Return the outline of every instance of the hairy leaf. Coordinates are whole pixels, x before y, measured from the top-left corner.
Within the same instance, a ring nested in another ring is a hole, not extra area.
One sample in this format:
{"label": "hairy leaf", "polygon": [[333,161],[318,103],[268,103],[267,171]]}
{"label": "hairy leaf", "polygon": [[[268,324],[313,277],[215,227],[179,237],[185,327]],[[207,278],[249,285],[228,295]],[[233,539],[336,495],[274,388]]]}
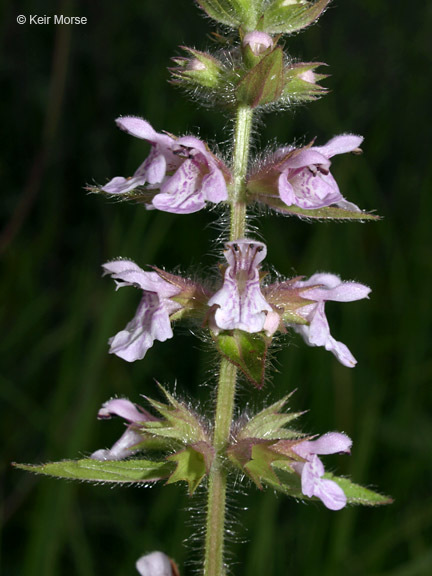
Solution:
{"label": "hairy leaf", "polygon": [[37,465],[14,464],[17,468],[39,474],[62,478],[93,482],[128,483],[144,483],[156,481],[167,477],[171,474],[173,467],[172,463],[143,460],[102,461],[90,459],[83,459],[79,460],[67,460]]}

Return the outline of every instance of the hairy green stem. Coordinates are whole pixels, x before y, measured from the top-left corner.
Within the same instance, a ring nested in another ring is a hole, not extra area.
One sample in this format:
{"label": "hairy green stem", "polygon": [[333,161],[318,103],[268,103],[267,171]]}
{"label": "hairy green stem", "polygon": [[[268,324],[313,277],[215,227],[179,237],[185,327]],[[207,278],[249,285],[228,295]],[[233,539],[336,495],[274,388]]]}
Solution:
{"label": "hairy green stem", "polygon": [[230,193],[231,214],[230,229],[230,240],[236,240],[245,237],[246,213],[247,203],[245,198],[246,180],[253,116],[253,110],[248,106],[239,106],[237,112],[234,136],[233,167],[233,184]]}
{"label": "hairy green stem", "polygon": [[[226,502],[227,474],[224,463],[226,446],[229,443],[234,409],[237,374],[237,368],[226,359],[221,359],[214,425],[213,446],[215,455],[209,477],[206,530],[204,572],[204,576],[221,576],[225,575],[224,560],[224,549]],[[231,188],[229,201],[231,208],[230,231],[230,240],[237,240],[245,236],[246,220],[246,178],[252,126],[253,112],[250,107],[239,106],[237,113],[234,137],[233,166],[233,184]]]}
{"label": "hairy green stem", "polygon": [[225,524],[226,492],[226,471],[224,467],[224,454],[225,448],[229,441],[234,407],[237,368],[227,360],[223,358],[221,361],[214,429],[213,444],[215,451],[215,456],[209,478],[207,516],[204,571],[204,576],[222,576],[224,572],[224,546]]}

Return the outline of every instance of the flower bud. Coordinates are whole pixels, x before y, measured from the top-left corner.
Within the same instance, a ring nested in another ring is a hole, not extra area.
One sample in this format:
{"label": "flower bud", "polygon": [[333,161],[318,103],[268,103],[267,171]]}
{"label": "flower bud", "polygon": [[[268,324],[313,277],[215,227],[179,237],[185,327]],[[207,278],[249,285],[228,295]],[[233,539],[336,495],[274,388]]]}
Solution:
{"label": "flower bud", "polygon": [[285,70],[285,80],[282,98],[289,104],[315,100],[321,96],[326,94],[327,89],[317,83],[321,80],[325,79],[328,75],[315,73],[315,69],[326,64],[322,63],[297,63],[289,66]]}
{"label": "flower bud", "polygon": [[273,39],[266,33],[258,31],[254,31],[246,34],[243,39],[242,44],[243,57],[246,64],[251,67],[257,64],[264,56],[270,52],[274,45]]}
{"label": "flower bud", "polygon": [[141,557],[139,559],[136,563],[136,568],[141,576],[179,576],[179,571],[177,566],[172,559],[165,554],[161,552],[156,551]]}
{"label": "flower bud", "polygon": [[187,87],[197,87],[211,89],[217,89],[220,85],[222,80],[223,66],[221,62],[209,54],[189,48],[182,47],[192,57],[186,57],[174,58],[173,60],[177,66],[169,69],[174,83],[184,85]]}

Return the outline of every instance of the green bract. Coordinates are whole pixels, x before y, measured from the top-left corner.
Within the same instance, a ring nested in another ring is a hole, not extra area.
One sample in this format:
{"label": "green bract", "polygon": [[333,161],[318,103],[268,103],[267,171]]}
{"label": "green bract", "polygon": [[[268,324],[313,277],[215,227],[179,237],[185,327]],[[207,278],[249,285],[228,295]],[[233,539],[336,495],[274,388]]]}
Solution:
{"label": "green bract", "polygon": [[239,330],[222,332],[215,338],[216,346],[220,353],[241,370],[246,377],[258,388],[262,387],[264,383],[265,371],[265,363],[267,352],[271,339],[260,332],[252,334]]}
{"label": "green bract", "polygon": [[283,67],[283,52],[281,48],[277,46],[271,53],[267,55],[243,77],[237,87],[236,96],[239,103],[255,108],[279,100],[284,88]]}
{"label": "green bract", "polygon": [[268,33],[291,34],[308,26],[318,19],[331,0],[319,0],[315,2],[308,2],[304,0],[275,0],[267,6],[258,22],[258,29]]}
{"label": "green bract", "polygon": [[169,476],[173,471],[173,464],[165,461],[159,462],[139,459],[118,461],[102,461],[90,459],[83,459],[79,460],[67,460],[39,465],[33,465],[15,464],[16,467],[31,472],[61,478],[72,479],[91,482],[128,483],[146,483],[160,480]]}
{"label": "green bract", "polygon": [[200,6],[210,17],[218,22],[233,28],[237,28],[241,26],[246,30],[252,30],[256,27],[257,17],[257,5],[261,4],[262,0],[196,0]]}

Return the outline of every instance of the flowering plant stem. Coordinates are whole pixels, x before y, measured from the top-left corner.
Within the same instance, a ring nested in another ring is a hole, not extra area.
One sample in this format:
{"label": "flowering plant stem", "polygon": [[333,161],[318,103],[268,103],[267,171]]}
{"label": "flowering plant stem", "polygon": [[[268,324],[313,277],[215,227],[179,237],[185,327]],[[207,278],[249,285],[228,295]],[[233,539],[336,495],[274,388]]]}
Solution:
{"label": "flowering plant stem", "polygon": [[236,367],[227,360],[223,358],[220,365],[220,371],[214,427],[213,445],[215,452],[215,456],[209,478],[205,549],[204,576],[221,576],[225,573],[223,560],[224,548],[224,536],[227,474],[224,465],[224,458],[222,452],[229,440],[234,407],[235,392],[237,371]]}
{"label": "flowering plant stem", "polygon": [[253,109],[248,106],[239,105],[237,112],[234,139],[233,164],[232,168],[234,181],[229,200],[231,204],[230,241],[237,240],[245,236],[246,213],[247,204],[245,199],[246,177],[248,162],[253,116]]}
{"label": "flowering plant stem", "polygon": [[[221,576],[225,575],[224,564],[224,542],[227,476],[224,464],[223,452],[229,441],[233,416],[237,375],[237,368],[227,359],[221,358],[214,426],[213,445],[215,456],[209,476],[204,569],[204,576]],[[234,135],[233,164],[233,173],[234,179],[229,199],[231,208],[230,215],[230,241],[245,237],[246,217],[246,201],[244,195],[253,117],[253,110],[247,106],[238,106]]]}

